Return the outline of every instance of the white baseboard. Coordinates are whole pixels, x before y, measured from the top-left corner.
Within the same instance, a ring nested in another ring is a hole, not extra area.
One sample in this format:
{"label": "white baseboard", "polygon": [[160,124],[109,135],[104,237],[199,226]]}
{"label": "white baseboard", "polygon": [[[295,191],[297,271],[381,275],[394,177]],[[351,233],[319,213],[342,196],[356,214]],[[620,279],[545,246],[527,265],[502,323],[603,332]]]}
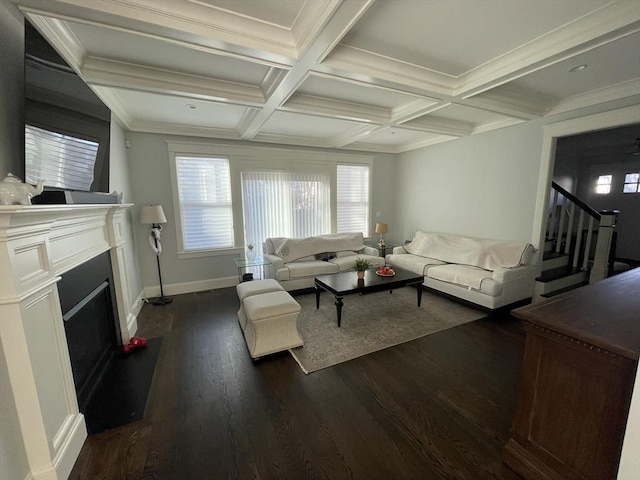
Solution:
{"label": "white baseboard", "polygon": [[26,477],[35,480],[67,479],[68,478],[79,455],[87,435],[87,431],[84,416],[78,413],[73,419],[72,424],[64,438],[61,447],[54,458],[52,466],[41,471],[33,472]]}
{"label": "white baseboard", "polygon": [[[235,275],[230,277],[227,277],[175,284],[163,285],[163,288],[165,295],[176,295],[223,288],[231,287],[238,284],[238,279]],[[160,290],[159,286],[155,286],[151,287],[145,287],[143,293],[144,298],[152,298],[160,295]]]}

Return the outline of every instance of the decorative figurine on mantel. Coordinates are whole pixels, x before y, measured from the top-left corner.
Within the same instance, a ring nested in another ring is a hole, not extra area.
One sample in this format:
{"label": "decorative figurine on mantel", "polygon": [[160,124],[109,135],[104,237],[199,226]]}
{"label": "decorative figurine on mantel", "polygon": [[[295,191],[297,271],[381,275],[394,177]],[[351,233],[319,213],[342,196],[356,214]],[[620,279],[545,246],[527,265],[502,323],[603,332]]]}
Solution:
{"label": "decorative figurine on mantel", "polygon": [[16,204],[23,205],[31,205],[31,198],[40,194],[41,194],[44,188],[44,181],[40,180],[36,186],[21,182],[21,179],[10,173],[0,183],[0,204],[5,205],[12,205]]}

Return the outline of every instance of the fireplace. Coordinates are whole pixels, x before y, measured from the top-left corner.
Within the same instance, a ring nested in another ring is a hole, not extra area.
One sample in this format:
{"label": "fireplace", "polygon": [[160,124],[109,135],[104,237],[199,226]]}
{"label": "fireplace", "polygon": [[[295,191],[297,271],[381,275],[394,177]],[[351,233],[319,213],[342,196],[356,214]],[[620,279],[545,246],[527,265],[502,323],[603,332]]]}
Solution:
{"label": "fireplace", "polygon": [[109,256],[106,252],[64,274],[58,285],[58,289],[75,388],[80,412],[84,413],[91,397],[115,353],[120,335],[115,315],[115,296],[112,289],[113,281],[112,270]]}
{"label": "fireplace", "polygon": [[[0,339],[7,375],[3,386],[13,398],[19,429],[14,441],[25,449],[31,479],[38,480],[64,479],[68,477],[87,436],[85,421],[79,407],[90,399],[93,379],[98,378],[113,346],[128,342],[137,329],[137,313],[141,304],[139,299],[131,298],[128,274],[131,264],[127,243],[132,225],[127,212],[131,204],[103,205],[23,205],[0,206],[0,322]],[[89,327],[94,317],[103,315],[111,320]]]}

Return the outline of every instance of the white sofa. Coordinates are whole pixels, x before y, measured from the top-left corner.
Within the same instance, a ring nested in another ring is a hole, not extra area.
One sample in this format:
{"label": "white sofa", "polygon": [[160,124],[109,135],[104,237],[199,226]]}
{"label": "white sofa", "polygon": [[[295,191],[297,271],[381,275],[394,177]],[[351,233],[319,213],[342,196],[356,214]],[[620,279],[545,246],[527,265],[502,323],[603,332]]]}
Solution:
{"label": "white sofa", "polygon": [[537,269],[530,263],[535,249],[528,243],[475,238],[449,234],[431,233],[418,231],[411,242],[401,247],[395,247],[392,254],[385,256],[388,264],[424,275],[424,286],[490,309],[495,309],[532,297]]}
{"label": "white sofa", "polygon": [[356,259],[360,258],[368,260],[372,268],[376,268],[385,264],[384,258],[380,257],[376,248],[365,246],[362,233],[341,233],[302,238],[275,237],[266,239],[264,247],[265,251],[264,258],[270,261],[270,265],[265,266],[265,276],[276,280],[288,291],[310,288],[314,286],[314,278],[318,275],[352,271]]}

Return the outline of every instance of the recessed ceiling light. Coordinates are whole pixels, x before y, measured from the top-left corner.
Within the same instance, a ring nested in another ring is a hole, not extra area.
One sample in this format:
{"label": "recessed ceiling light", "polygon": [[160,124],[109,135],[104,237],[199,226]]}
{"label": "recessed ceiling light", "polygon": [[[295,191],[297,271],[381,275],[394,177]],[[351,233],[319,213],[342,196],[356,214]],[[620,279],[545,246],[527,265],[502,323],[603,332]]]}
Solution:
{"label": "recessed ceiling light", "polygon": [[589,66],[586,64],[582,64],[573,67],[569,69],[569,72],[578,72],[586,69]]}
{"label": "recessed ceiling light", "polygon": [[185,104],[186,108],[191,109],[195,109],[198,107],[194,104]]}

